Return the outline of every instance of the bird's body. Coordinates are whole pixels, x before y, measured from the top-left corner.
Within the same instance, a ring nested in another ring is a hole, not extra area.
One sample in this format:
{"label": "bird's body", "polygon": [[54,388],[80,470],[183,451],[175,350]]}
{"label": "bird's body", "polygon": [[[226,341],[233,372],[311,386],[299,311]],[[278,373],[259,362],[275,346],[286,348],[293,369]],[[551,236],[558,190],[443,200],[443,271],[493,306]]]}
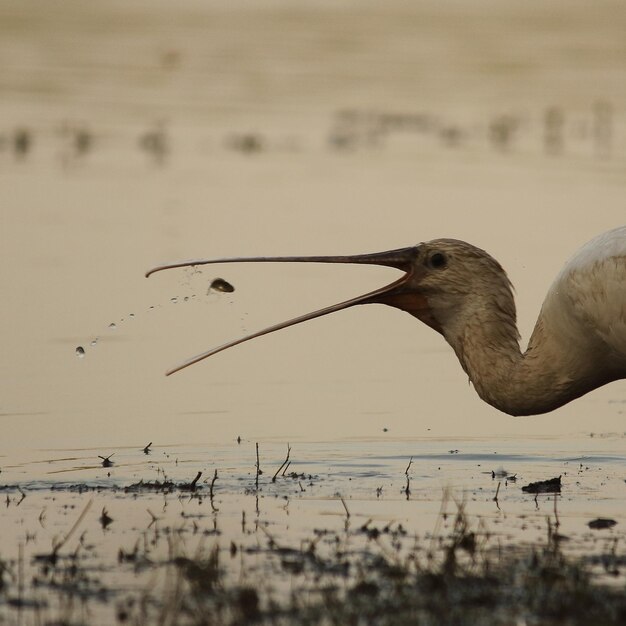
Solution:
{"label": "bird's body", "polygon": [[600,235],[581,248],[566,264],[551,285],[538,318],[525,358],[530,363],[540,362],[542,367],[552,372],[553,387],[544,391],[544,399],[549,393],[556,404],[551,407],[547,401],[545,410],[550,410],[611,381],[626,377],[626,228],[622,227]]}
{"label": "bird's body", "polygon": [[[463,296],[463,305],[451,308],[449,300],[441,307],[456,309],[443,325],[442,333],[455,352],[481,398],[497,408],[512,415],[528,415],[548,412],[606,383],[626,377],[626,226],[601,235],[580,249],[563,268],[550,287],[525,353],[520,352],[513,296],[504,272],[486,253],[463,242],[429,242],[437,248],[459,249],[458,254],[467,258],[466,268],[475,256],[475,277],[470,278],[472,296]],[[438,317],[446,317],[443,311]]]}
{"label": "bird's body", "polygon": [[451,239],[439,239],[394,251],[365,255],[322,257],[269,257],[244,259],[195,260],[161,266],[151,271],[199,264],[249,261],[290,262],[359,263],[385,265],[404,270],[405,274],[392,284],[364,295],[288,321],[226,344],[190,359],[170,373],[232,346],[273,331],[359,304],[383,303],[408,312],[442,334],[453,349],[481,398],[502,411],[514,415],[528,415],[548,412],[596,388],[615,380],[626,378],[626,227],[620,227],[597,237],[581,248],[563,268],[548,291],[526,351],[521,353],[512,287],[502,267],[486,252],[465,242]]}

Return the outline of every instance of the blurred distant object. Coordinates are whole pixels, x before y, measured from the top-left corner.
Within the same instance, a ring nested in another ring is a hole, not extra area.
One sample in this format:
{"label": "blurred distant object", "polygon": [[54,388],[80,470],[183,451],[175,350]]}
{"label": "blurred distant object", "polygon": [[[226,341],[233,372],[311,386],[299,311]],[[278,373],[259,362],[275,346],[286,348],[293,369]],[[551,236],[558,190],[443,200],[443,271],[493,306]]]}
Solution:
{"label": "blurred distant object", "polygon": [[[543,106],[538,110],[522,110],[518,112],[497,112],[470,117],[462,115],[455,118],[450,112],[400,111],[341,109],[331,112],[326,127],[320,125],[318,138],[331,150],[348,154],[365,150],[411,154],[444,149],[474,150],[488,148],[504,154],[516,148],[523,155],[559,155],[567,153],[571,156],[608,159],[621,157],[624,153],[623,132],[625,121],[620,110],[609,100],[597,99],[584,109],[571,109],[561,106]],[[52,155],[65,167],[76,166],[97,150],[118,156],[122,141],[127,144],[129,135],[136,138],[138,148],[155,164],[162,165],[171,155],[172,131],[165,120],[149,121],[146,126],[120,132],[104,124],[94,130],[88,122],[66,120],[60,124],[36,125],[38,155]],[[216,141],[218,130],[194,133],[199,146],[214,146],[220,141],[220,149],[238,152],[247,155],[286,153],[303,153],[311,143],[311,132],[290,129],[281,133],[271,127],[258,130],[229,130]],[[0,151],[21,161],[33,151],[35,132],[29,125],[0,127]]]}
{"label": "blurred distant object", "polygon": [[560,107],[552,106],[545,111],[544,118],[544,148],[547,153],[552,154],[558,154],[562,153],[564,146],[564,136],[565,116],[563,111]]}
{"label": "blurred distant object", "polygon": [[451,125],[442,126],[439,131],[439,137],[446,146],[452,148],[458,147],[463,141],[465,139],[466,133],[458,126],[450,124]]}
{"label": "blurred distant object", "polygon": [[378,142],[384,132],[374,114],[366,111],[346,110],[342,110],[335,113],[333,123],[329,137],[329,144],[331,148],[339,150],[352,150],[358,147],[366,146],[371,147]]}
{"label": "blurred distant object", "polygon": [[386,132],[397,132],[401,131],[426,133],[434,130],[437,125],[434,117],[429,114],[420,112],[400,113],[391,112],[387,113],[380,113],[376,114],[378,125]]}
{"label": "blurred distant object", "polygon": [[504,151],[509,150],[519,127],[519,121],[515,116],[505,114],[498,116],[491,120],[489,127],[489,138],[493,146],[497,149]]}
{"label": "blurred distant object", "polygon": [[149,155],[157,165],[162,165],[170,152],[169,138],[165,127],[165,123],[161,121],[156,124],[154,128],[143,133],[139,138],[139,147]]}
{"label": "blurred distant object", "polygon": [[333,149],[340,150],[352,150],[357,146],[359,137],[354,130],[346,126],[339,126],[337,125],[331,129],[328,139],[329,146]]}
{"label": "blurred distant object", "polygon": [[593,132],[597,157],[598,156],[606,158],[610,156],[612,151],[613,119],[613,106],[608,102],[600,100],[594,103],[593,108]]}
{"label": "blurred distant object", "polygon": [[85,128],[76,128],[72,137],[72,144],[77,155],[84,155],[91,150],[93,143],[93,135]]}
{"label": "blurred distant object", "polygon": [[406,113],[367,111],[350,110],[341,110],[335,113],[328,141],[331,148],[338,150],[351,150],[359,147],[370,148],[376,148],[382,146],[386,138],[393,134],[406,134],[428,133],[436,129],[436,124],[433,118],[427,114],[410,112]]}
{"label": "blurred distant object", "polygon": [[13,151],[16,158],[24,158],[29,153],[32,148],[33,140],[32,134],[30,130],[21,126],[15,130],[13,134],[12,143]]}
{"label": "blurred distant object", "polygon": [[68,166],[79,159],[87,155],[93,148],[93,134],[86,126],[69,122],[65,122],[60,127],[59,134],[63,142],[60,155],[61,162],[64,167]]}
{"label": "blurred distant object", "polygon": [[159,63],[162,69],[170,71],[177,69],[181,66],[182,55],[180,51],[174,48],[169,48],[160,51],[159,56]]}
{"label": "blurred distant object", "polygon": [[252,154],[260,152],[265,149],[265,140],[259,133],[251,132],[232,134],[227,141],[227,145],[233,150],[248,154]]}

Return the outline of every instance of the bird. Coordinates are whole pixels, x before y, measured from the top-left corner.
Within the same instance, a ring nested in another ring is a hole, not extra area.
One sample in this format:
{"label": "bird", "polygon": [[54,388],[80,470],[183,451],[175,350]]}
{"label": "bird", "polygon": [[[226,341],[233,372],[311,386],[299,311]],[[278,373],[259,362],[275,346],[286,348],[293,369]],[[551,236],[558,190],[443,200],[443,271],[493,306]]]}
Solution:
{"label": "bird", "polygon": [[479,396],[496,409],[513,416],[535,415],[550,412],[599,387],[626,377],[626,225],[599,235],[581,247],[564,266],[549,289],[525,351],[521,351],[512,284],[500,263],[482,249],[461,240],[441,238],[386,252],[340,256],[301,256],[195,259],[160,265],[148,271],[145,276],[167,269],[218,263],[265,262],[347,263],[386,266],[405,272],[400,278],[385,286],[365,294],[271,326],[199,354],[169,370],[169,375],[226,349],[263,335],[357,305],[380,303],[405,311],[442,335],[453,350]]}

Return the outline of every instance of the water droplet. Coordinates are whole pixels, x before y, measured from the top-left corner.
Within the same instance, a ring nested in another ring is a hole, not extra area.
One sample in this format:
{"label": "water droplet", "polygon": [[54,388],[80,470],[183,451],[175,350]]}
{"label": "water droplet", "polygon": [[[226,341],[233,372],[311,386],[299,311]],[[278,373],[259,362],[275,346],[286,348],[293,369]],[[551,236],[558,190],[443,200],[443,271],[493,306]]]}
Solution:
{"label": "water droplet", "polygon": [[110,323],[108,328],[112,330],[118,329],[116,323],[112,322],[113,323]]}
{"label": "water droplet", "polygon": [[186,303],[189,299],[189,297],[187,296],[186,297],[185,295],[184,300]]}
{"label": "water droplet", "polygon": [[178,302],[178,298],[176,297],[172,297],[171,300],[171,302],[175,304],[176,303]]}
{"label": "water droplet", "polygon": [[84,358],[85,355],[85,351],[83,347],[81,346],[77,346],[75,352],[77,357],[80,358]]}
{"label": "water droplet", "polygon": [[90,343],[90,344],[92,347],[96,346],[97,342],[98,342],[98,338],[93,339]]}
{"label": "water droplet", "polygon": [[210,288],[216,291],[228,293],[231,293],[235,291],[234,286],[229,283],[225,280],[221,278],[215,278],[211,283]]}

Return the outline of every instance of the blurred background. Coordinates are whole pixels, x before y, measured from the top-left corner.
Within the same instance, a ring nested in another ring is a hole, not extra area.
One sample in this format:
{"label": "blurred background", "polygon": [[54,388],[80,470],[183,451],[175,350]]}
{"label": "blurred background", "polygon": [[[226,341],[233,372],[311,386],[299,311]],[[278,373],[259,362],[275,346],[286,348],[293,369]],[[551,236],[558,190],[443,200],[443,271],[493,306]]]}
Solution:
{"label": "blurred background", "polygon": [[[406,314],[380,306],[358,307],[245,344],[167,379],[162,373],[182,359],[258,328],[373,289],[395,278],[396,272],[382,268],[268,265],[231,265],[142,276],[151,265],[180,258],[288,254],[346,254],[387,250],[442,236],[464,239],[489,251],[503,264],[516,287],[521,332],[526,343],[549,284],[569,255],[592,236],[623,223],[626,213],[626,11],[616,1],[368,1],[211,0],[82,2],[75,0],[0,1],[0,278],[2,309],[0,332],[0,450],[224,441],[245,438],[328,440],[386,437],[541,437],[624,432],[625,384],[607,386],[547,416],[514,420],[479,401],[444,339]],[[231,282],[236,291],[226,294],[209,288],[216,276]]]}

